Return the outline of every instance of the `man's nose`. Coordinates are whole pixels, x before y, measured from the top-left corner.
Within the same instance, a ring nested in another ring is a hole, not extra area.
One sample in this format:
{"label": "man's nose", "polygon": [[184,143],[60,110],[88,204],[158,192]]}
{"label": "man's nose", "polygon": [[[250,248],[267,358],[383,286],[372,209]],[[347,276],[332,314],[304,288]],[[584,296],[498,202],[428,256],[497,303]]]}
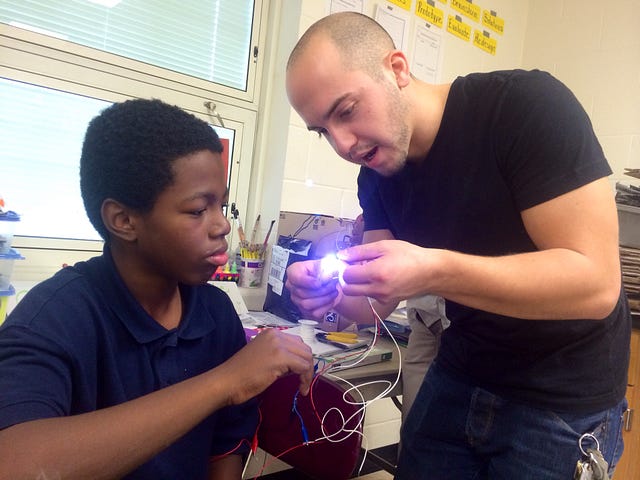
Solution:
{"label": "man's nose", "polygon": [[350,155],[357,142],[355,135],[344,129],[337,128],[330,131],[330,142],[334,149],[341,157],[353,162],[353,160]]}

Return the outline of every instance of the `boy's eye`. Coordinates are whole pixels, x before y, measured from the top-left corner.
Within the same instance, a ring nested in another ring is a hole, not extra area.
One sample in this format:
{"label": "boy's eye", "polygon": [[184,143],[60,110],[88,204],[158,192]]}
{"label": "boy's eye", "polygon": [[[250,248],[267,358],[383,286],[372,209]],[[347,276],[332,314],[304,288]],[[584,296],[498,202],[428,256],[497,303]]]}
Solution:
{"label": "boy's eye", "polygon": [[200,209],[192,211],[191,214],[197,216],[201,216],[205,211],[206,213],[206,208],[202,208],[204,209]]}

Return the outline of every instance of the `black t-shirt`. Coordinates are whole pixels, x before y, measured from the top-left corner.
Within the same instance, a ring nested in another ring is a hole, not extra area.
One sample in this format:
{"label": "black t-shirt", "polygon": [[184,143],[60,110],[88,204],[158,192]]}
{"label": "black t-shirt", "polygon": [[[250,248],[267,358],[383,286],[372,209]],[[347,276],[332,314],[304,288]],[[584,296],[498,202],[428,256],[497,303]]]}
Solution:
{"label": "black t-shirt", "polygon": [[[474,74],[456,79],[451,86],[440,128],[430,152],[422,162],[409,164],[393,177],[384,177],[369,169],[362,167],[358,180],[358,193],[367,230],[388,229],[398,238],[423,247],[442,248],[477,255],[492,256],[534,251],[536,247],[524,228],[520,212],[610,174],[610,169],[584,110],[570,91],[560,82],[545,72],[517,70]],[[437,361],[450,372],[498,394],[542,408],[562,410],[592,411],[610,407],[625,395],[631,321],[625,296],[622,291],[616,308],[606,320],[536,321],[506,317],[475,309],[447,300],[446,310],[452,325],[445,331]]]}

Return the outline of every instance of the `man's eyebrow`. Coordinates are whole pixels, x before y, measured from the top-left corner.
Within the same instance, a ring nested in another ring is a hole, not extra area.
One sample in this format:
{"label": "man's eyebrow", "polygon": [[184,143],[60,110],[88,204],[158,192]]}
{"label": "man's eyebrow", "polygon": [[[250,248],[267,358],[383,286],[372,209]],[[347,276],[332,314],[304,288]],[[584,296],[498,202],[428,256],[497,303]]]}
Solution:
{"label": "man's eyebrow", "polygon": [[[339,97],[332,103],[330,107],[327,111],[322,118],[324,122],[329,119],[333,113],[338,107],[342,101],[348,97],[351,93],[345,93]],[[322,127],[310,125],[306,127],[310,131],[317,131],[322,129]]]}

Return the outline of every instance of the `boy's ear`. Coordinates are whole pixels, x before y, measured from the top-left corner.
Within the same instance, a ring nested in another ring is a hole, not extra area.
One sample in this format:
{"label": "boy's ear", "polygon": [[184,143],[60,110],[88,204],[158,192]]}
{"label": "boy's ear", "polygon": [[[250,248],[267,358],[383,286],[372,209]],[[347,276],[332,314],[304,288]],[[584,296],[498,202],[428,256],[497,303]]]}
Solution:
{"label": "boy's ear", "polygon": [[126,241],[134,241],[137,236],[135,228],[135,219],[130,209],[115,200],[109,198],[104,200],[101,209],[101,214],[102,220],[111,235],[122,239]]}

